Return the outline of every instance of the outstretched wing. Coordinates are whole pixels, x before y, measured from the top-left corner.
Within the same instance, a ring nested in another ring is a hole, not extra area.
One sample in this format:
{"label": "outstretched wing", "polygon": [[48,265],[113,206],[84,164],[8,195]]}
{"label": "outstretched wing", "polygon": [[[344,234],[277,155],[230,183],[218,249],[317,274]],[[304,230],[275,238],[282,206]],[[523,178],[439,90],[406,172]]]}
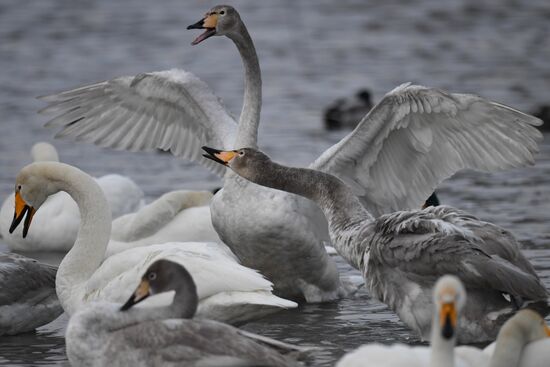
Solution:
{"label": "outstretched wing", "polygon": [[218,174],[223,175],[227,169],[201,157],[200,146],[207,145],[232,149],[236,130],[235,120],[228,114],[218,99],[210,90],[207,85],[191,73],[181,70],[173,70],[140,74],[136,76],[121,77],[41,98],[50,104],[39,112],[57,114],[45,125],[59,129],[55,137],[91,142],[99,146],[131,151],[161,149],[170,151],[175,155],[203,164]]}
{"label": "outstretched wing", "polygon": [[534,154],[538,152],[537,143],[543,136],[535,127],[542,123],[539,119],[503,105],[473,95],[448,93],[434,88],[404,84],[389,93],[363,118],[354,131],[325,152],[310,167],[334,174],[350,185],[367,209],[375,215],[411,208],[419,208],[436,186],[443,180],[459,170],[468,168],[486,171],[494,171],[534,164]]}

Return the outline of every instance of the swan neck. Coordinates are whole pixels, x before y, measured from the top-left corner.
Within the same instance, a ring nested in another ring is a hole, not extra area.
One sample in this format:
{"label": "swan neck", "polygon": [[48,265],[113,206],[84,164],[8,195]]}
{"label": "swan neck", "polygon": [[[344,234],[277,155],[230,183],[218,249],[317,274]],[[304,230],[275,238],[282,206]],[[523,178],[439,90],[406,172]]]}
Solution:
{"label": "swan neck", "polygon": [[239,121],[236,140],[235,147],[256,147],[258,127],[260,119],[262,95],[262,87],[261,72],[259,62],[253,42],[244,24],[241,23],[239,31],[228,35],[236,45],[241,56],[244,67],[244,92],[243,105]]}
{"label": "swan neck", "polygon": [[454,367],[454,358],[455,336],[449,339],[443,338],[441,332],[439,325],[439,315],[432,320],[431,345],[431,350],[430,367]]}
{"label": "swan neck", "polygon": [[98,268],[103,260],[111,230],[111,211],[103,192],[93,178],[78,169],[68,166],[63,166],[57,181],[59,191],[65,191],[71,196],[78,206],[81,219],[76,241],[71,249],[66,255],[59,266],[56,281],[56,291],[64,309],[71,315],[83,300],[85,284]]}
{"label": "swan neck", "polygon": [[519,366],[522,350],[530,341],[522,330],[510,330],[510,325],[504,325],[499,333],[496,343],[494,352],[491,358],[490,367],[515,367]]}
{"label": "swan neck", "polygon": [[[367,222],[373,219],[347,185],[337,178],[323,172],[305,168],[295,168],[283,166],[271,161],[262,162],[262,167],[254,172],[249,179],[258,184],[296,194],[307,198],[315,202],[322,210],[329,224],[329,231],[333,244],[340,254],[346,257],[357,252],[356,248],[361,242],[359,238],[354,238]],[[357,259],[346,259],[355,265]]]}

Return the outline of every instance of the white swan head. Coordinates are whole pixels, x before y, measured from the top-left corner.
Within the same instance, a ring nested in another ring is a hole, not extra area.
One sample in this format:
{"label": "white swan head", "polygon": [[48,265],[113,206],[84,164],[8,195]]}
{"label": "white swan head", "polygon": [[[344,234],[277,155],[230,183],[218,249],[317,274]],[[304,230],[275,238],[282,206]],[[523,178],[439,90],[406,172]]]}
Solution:
{"label": "white swan head", "polygon": [[209,10],[205,15],[205,17],[196,23],[187,27],[187,29],[205,29],[205,32],[198,36],[192,43],[193,46],[203,41],[212,36],[229,36],[233,33],[238,33],[242,23],[239,13],[231,6],[227,5],[217,5]]}
{"label": "white swan head", "polygon": [[443,338],[448,340],[454,338],[456,335],[456,331],[458,316],[464,306],[466,299],[466,292],[458,277],[447,275],[440,278],[437,282],[434,289],[434,303],[436,306],[436,317],[433,322],[438,322],[438,328]]}
{"label": "white swan head", "polygon": [[26,166],[17,174],[15,189],[15,210],[13,220],[8,232],[12,233],[20,223],[24,220],[23,237],[26,237],[33,217],[35,213],[50,195],[56,194],[59,190],[56,184],[55,178],[52,175],[56,169],[56,165],[66,165],[58,162],[37,162]]}
{"label": "white swan head", "polygon": [[31,149],[31,155],[33,162],[50,161],[59,162],[59,158],[58,153],[56,149],[52,144],[45,142],[39,142],[35,143]]}
{"label": "white swan head", "polygon": [[522,309],[504,324],[498,334],[497,341],[509,339],[516,339],[520,338],[527,343],[548,337],[550,337],[550,329],[541,315],[536,311],[529,309]]}

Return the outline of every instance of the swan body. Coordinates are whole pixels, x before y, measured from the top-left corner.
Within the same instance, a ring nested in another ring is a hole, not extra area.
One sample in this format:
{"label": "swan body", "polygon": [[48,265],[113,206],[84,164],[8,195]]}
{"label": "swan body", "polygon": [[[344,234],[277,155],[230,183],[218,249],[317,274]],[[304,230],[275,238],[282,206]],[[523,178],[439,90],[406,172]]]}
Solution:
{"label": "swan body", "polygon": [[63,310],[55,292],[55,277],[57,268],[20,255],[9,253],[0,253],[0,335],[13,335],[31,331],[52,321],[62,314]]}
{"label": "swan body", "polygon": [[112,224],[111,238],[106,253],[106,257],[130,248],[168,242],[194,241],[213,242],[222,243],[212,225],[209,203],[212,197],[211,192],[178,190],[166,193],[153,202],[141,208],[137,212],[124,215],[114,220]]}
{"label": "swan body", "polygon": [[[33,219],[33,230],[24,240],[20,229],[16,229],[14,233],[9,233],[10,224],[13,218],[14,196],[8,197],[3,203],[0,209],[0,233],[4,241],[12,251],[68,251],[75,241],[80,220],[80,215],[76,203],[63,191],[50,197]],[[143,205],[144,194],[137,184],[127,177],[116,174],[109,174],[96,179],[106,196],[114,218],[127,213],[133,212]],[[41,142],[34,145],[30,152],[34,162],[52,161],[59,162],[58,154],[54,146],[48,143]]]}
{"label": "swan body", "polygon": [[315,201],[324,212],[328,220],[331,238],[335,248],[350,264],[361,271],[371,295],[388,305],[403,321],[423,338],[429,339],[433,304],[431,300],[431,292],[435,279],[445,274],[452,274],[460,278],[469,294],[461,320],[458,340],[463,343],[481,342],[495,339],[499,327],[520,307],[533,302],[539,303],[543,306],[547,304],[548,293],[528,261],[519,250],[519,245],[510,233],[492,224],[480,221],[467,213],[447,206],[431,207],[421,210],[401,211],[374,218],[364,207],[348,186],[334,176],[315,170],[282,166],[273,162],[264,154],[252,148],[245,148],[233,151],[221,151],[207,147],[203,148],[212,160],[230,167],[233,171],[255,183],[301,195]]}
{"label": "swan body", "polygon": [[[190,269],[196,279],[200,301],[198,315],[232,322],[261,316],[279,309],[296,307],[295,303],[271,295],[272,284],[255,271],[240,265],[230,251],[219,244],[197,243],[169,243],[129,249],[103,260],[110,235],[111,223],[109,207],[101,189],[91,177],[74,167],[56,162],[43,162],[29,165],[19,172],[16,185],[16,206],[15,225],[21,222],[26,213],[31,213],[24,223],[24,230],[29,230],[34,211],[41,206],[48,196],[62,190],[68,193],[78,205],[82,218],[75,243],[60,264],[56,279],[56,290],[64,310],[70,315],[85,304],[92,301],[121,301],[123,291],[134,286],[139,274],[153,261],[166,258],[184,265]],[[158,302],[170,302],[167,297]]]}
{"label": "swan body", "polygon": [[[330,240],[325,219],[317,206],[293,195],[263,188],[240,179],[234,174],[200,157],[199,148],[202,144],[230,149],[236,147],[255,147],[261,108],[261,73],[253,43],[236,10],[228,6],[218,6],[211,9],[201,21],[190,27],[207,29],[192,43],[197,44],[212,36],[227,36],[236,44],[244,64],[245,91],[238,125],[204,83],[188,72],[177,70],[150,73],[118,78],[43,97],[48,104],[41,112],[57,115],[45,125],[57,129],[57,137],[90,142],[100,146],[130,150],[168,149],[175,155],[198,162],[224,176],[224,188],[217,193],[211,203],[212,222],[222,241],[227,244],[245,265],[259,270],[273,281],[277,295],[316,302],[334,299],[350,293],[350,289],[339,279],[334,262],[326,255],[323,244]],[[540,125],[540,120],[508,107],[473,95],[450,93],[434,88],[403,84],[387,94],[359,123],[351,133],[327,150],[311,164],[311,168],[335,175],[348,184],[364,206],[375,216],[393,211],[419,207],[439,183],[459,170],[468,168],[486,171],[495,171],[532,164],[542,135],[534,126]]]}
{"label": "swan body", "polygon": [[[181,264],[162,259],[147,266],[146,273],[136,279],[141,280],[135,292],[121,308],[120,304],[102,303],[93,303],[74,314],[69,321],[66,334],[67,354],[71,364],[81,366],[150,366],[154,365],[203,366],[250,366],[254,365],[279,366],[298,366],[297,362],[279,352],[296,352],[299,348],[268,338],[245,332],[217,321],[193,319],[199,298],[195,284],[196,277],[191,275]],[[150,308],[133,308],[135,304],[152,295],[161,294],[167,291],[175,291],[174,299],[169,306]]]}

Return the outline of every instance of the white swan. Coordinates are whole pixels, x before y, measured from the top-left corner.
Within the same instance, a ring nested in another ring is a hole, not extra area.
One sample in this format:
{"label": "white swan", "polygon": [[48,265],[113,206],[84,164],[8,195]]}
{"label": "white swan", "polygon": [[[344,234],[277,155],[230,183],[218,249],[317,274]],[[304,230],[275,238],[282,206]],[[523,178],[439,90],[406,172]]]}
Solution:
{"label": "white swan", "polygon": [[[334,174],[350,185],[373,215],[408,208],[418,208],[441,181],[463,168],[493,171],[532,164],[541,134],[532,125],[540,125],[540,120],[505,106],[472,95],[448,93],[437,89],[405,84],[387,94],[363,119],[354,131],[322,154],[310,167]],[[118,149],[137,150],[165,149],[178,156],[202,163],[219,173],[224,173],[200,157],[198,146],[207,145],[231,149],[244,146],[255,147],[261,106],[261,81],[260,68],[252,41],[237,12],[231,6],[217,6],[210,10],[204,19],[189,28],[207,29],[193,43],[198,43],[214,35],[230,37],[239,49],[244,64],[245,91],[242,111],[237,125],[204,83],[191,74],[178,70],[148,73],[130,77],[123,77],[44,97],[49,104],[42,112],[59,115],[45,124],[59,130],[56,136]],[[224,188],[214,196],[211,206],[212,222],[220,237],[245,265],[259,270],[275,284],[275,292],[282,296],[311,301],[330,300],[347,294],[347,289],[340,283],[335,264],[324,251],[323,243],[329,240],[326,222],[317,206],[297,196],[252,185],[229,172],[225,174]]]}
{"label": "white swan", "polygon": [[57,267],[41,263],[36,260],[12,253],[0,253],[0,335],[13,335],[31,331],[52,321],[62,314],[63,310],[55,292],[55,278]]}
{"label": "white swan", "polygon": [[[297,352],[302,349],[272,339],[249,333],[216,321],[192,319],[196,311],[198,303],[197,289],[192,275],[180,264],[165,260],[157,260],[146,269],[135,292],[130,296],[130,288],[124,292],[129,299],[121,308],[119,304],[93,303],[73,315],[68,324],[66,335],[67,355],[73,366],[151,366],[155,365],[204,366],[298,366],[297,362],[279,352]],[[168,291],[175,291],[174,300],[170,306],[142,309],[136,309],[131,307],[145,298]]]}
{"label": "white swan", "polygon": [[[435,285],[433,292],[433,302],[436,306],[433,315],[431,324],[431,346],[411,346],[403,344],[383,345],[378,343],[365,345],[348,354],[341,358],[336,367],[399,367],[403,366],[418,367],[457,367],[474,366],[455,354],[454,349],[456,342],[456,337],[461,331],[458,323],[466,300],[466,293],[463,286],[458,278],[448,275],[440,278]],[[476,366],[483,366],[482,363]]]}
{"label": "white swan", "polygon": [[[539,313],[529,309],[523,309],[505,323],[500,330],[496,341],[483,350],[472,347],[456,347],[456,354],[469,358],[472,366],[505,367],[544,367],[548,366],[550,358],[550,329],[546,324],[544,319]],[[490,363],[485,362],[490,358]]]}
{"label": "white swan", "polygon": [[168,242],[201,241],[222,243],[213,227],[211,221],[209,204],[213,195],[206,191],[194,191],[178,190],[166,193],[153,202],[143,207],[136,212],[124,215],[114,220],[112,224],[111,238],[106,253],[107,257],[124,250],[136,247]]}
{"label": "white swan", "polygon": [[[35,211],[46,201],[47,197],[62,190],[68,193],[77,204],[82,217],[77,238],[74,245],[61,262],[56,276],[56,289],[63,308],[68,314],[72,314],[85,303],[96,300],[119,302],[123,301],[125,290],[135,287],[138,278],[151,263],[159,259],[168,259],[184,265],[193,275],[197,283],[200,301],[198,315],[225,321],[236,322],[260,316],[284,308],[296,307],[295,303],[271,295],[272,284],[255,271],[239,264],[231,253],[221,245],[204,243],[171,243],[134,248],[109,257],[102,263],[110,235],[111,221],[109,207],[101,189],[90,176],[76,168],[65,164],[53,162],[41,162],[29,165],[22,169],[16,180],[16,203],[13,227],[17,227],[24,219],[24,232],[28,231]],[[159,300],[167,304],[170,299]]]}
{"label": "white swan", "polygon": [[461,331],[457,339],[464,343],[481,342],[494,339],[501,325],[520,307],[528,303],[536,302],[547,306],[548,293],[529,262],[520,252],[518,243],[508,232],[492,224],[480,221],[464,212],[447,206],[431,207],[421,210],[401,211],[374,218],[364,207],[348,186],[332,175],[311,169],[286,167],[273,162],[264,154],[251,148],[245,148],[233,151],[222,151],[203,147],[211,159],[228,167],[241,176],[257,184],[289,192],[306,197],[316,202],[327,217],[332,242],[337,251],[353,266],[362,272],[371,295],[385,303],[410,327],[426,340],[430,337],[430,323],[432,316],[431,290],[437,277],[447,274],[457,275],[464,284],[470,295],[460,322]]}
{"label": "white swan", "polygon": [[[10,249],[17,251],[68,251],[72,246],[76,238],[80,217],[77,206],[67,193],[60,192],[48,199],[33,219],[33,231],[24,239],[20,228],[13,233],[8,232],[13,218],[14,196],[7,197],[0,210],[0,233]],[[143,205],[144,192],[130,179],[122,175],[111,174],[96,179],[106,196],[114,218],[136,210]],[[34,145],[31,150],[31,155],[34,162],[49,161],[59,162],[58,154],[54,146],[48,143],[41,142]]]}

